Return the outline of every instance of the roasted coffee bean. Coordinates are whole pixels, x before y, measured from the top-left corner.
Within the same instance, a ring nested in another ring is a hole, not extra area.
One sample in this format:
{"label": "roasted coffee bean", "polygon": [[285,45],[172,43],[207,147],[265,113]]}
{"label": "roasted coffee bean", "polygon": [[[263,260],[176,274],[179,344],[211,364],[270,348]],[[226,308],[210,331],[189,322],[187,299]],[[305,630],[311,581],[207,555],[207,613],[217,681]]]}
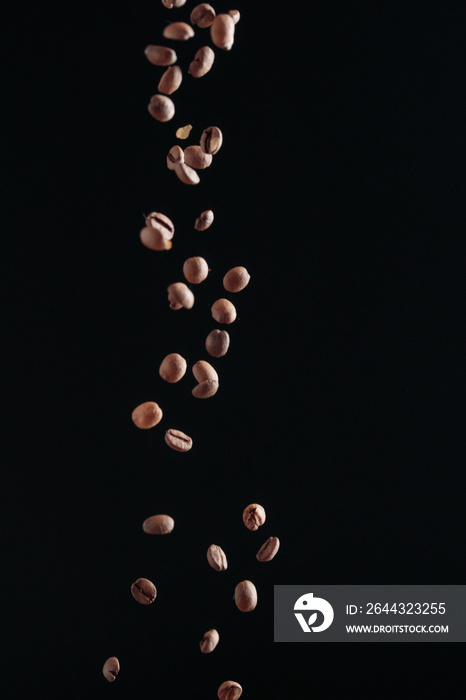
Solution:
{"label": "roasted coffee bean", "polygon": [[148,60],[153,64],[159,66],[168,66],[173,64],[176,62],[177,58],[176,52],[172,49],[164,46],[152,45],[148,45],[144,52]]}
{"label": "roasted coffee bean", "polygon": [[182,80],[182,72],[181,68],[177,65],[173,66],[170,66],[163,74],[159,82],[158,87],[158,91],[167,95],[170,95],[174,92],[180,87]]}
{"label": "roasted coffee bean", "polygon": [[143,245],[152,250],[158,251],[169,250],[172,248],[172,241],[170,240],[158,230],[150,226],[147,226],[140,231],[140,239]]}
{"label": "roasted coffee bean", "polygon": [[252,531],[255,531],[261,526],[265,523],[266,518],[266,514],[264,509],[260,504],[254,503],[248,506],[244,509],[243,516],[243,521],[247,528]]}
{"label": "roasted coffee bean", "polygon": [[192,438],[180,431],[175,429],[168,429],[165,434],[165,441],[169,447],[178,452],[185,452],[189,451],[192,447],[193,443]]}
{"label": "roasted coffee bean", "polygon": [[178,8],[182,6],[186,3],[186,0],[162,0],[162,4],[167,8],[170,9],[174,8]]}
{"label": "roasted coffee bean", "polygon": [[207,210],[202,212],[200,216],[196,218],[194,228],[199,231],[203,231],[210,227],[213,222],[214,218],[214,214],[212,210]]}
{"label": "roasted coffee bean", "polygon": [[230,292],[235,293],[240,291],[244,289],[248,284],[250,280],[250,276],[246,268],[240,266],[231,269],[226,273],[223,279],[223,285],[226,290]]}
{"label": "roasted coffee bean", "polygon": [[227,12],[232,18],[235,24],[236,25],[240,19],[240,12],[237,10],[231,10]]}
{"label": "roasted coffee bean", "polygon": [[116,678],[120,670],[120,666],[119,661],[116,657],[111,657],[106,660],[102,670],[104,676],[109,682],[113,682]]}
{"label": "roasted coffee bean", "polygon": [[156,587],[154,585],[151,581],[145,578],[139,578],[131,585],[131,592],[136,601],[142,604],[147,605],[153,603],[157,595]]}
{"label": "roasted coffee bean", "polygon": [[167,167],[171,170],[175,170],[176,165],[184,163],[184,153],[183,149],[179,146],[175,144],[170,150],[167,156]]}
{"label": "roasted coffee bean", "polygon": [[201,28],[205,28],[210,27],[214,20],[216,16],[216,12],[214,8],[210,5],[206,3],[201,3],[194,8],[191,13],[190,18],[191,23],[196,25]]}
{"label": "roasted coffee bean", "polygon": [[165,514],[159,514],[157,515],[151,516],[144,521],[142,526],[145,533],[152,535],[163,535],[171,533],[175,525],[173,518]]}
{"label": "roasted coffee bean", "polygon": [[150,401],[142,404],[135,408],[132,414],[132,419],[135,425],[141,429],[149,429],[157,425],[162,420],[163,414],[162,410],[157,403]]}
{"label": "roasted coffee bean", "polygon": [[211,380],[207,380],[200,383],[192,389],[192,394],[195,398],[199,398],[203,399],[211,397],[217,393],[219,385],[218,381]]}
{"label": "roasted coffee bean", "polygon": [[156,212],[151,212],[146,218],[145,223],[147,227],[151,227],[159,231],[168,240],[172,239],[175,231],[173,221],[172,223],[171,219],[163,214]]}
{"label": "roasted coffee bean", "polygon": [[210,28],[212,43],[220,49],[229,50],[232,48],[234,41],[235,27],[235,23],[232,17],[228,14],[218,14],[215,18]]}
{"label": "roasted coffee bean", "polygon": [[207,551],[207,559],[209,564],[214,570],[219,571],[225,571],[228,566],[227,558],[223,550],[219,546],[215,545],[211,545]]}
{"label": "roasted coffee bean", "polygon": [[240,684],[236,682],[232,681],[226,681],[219,686],[218,692],[218,696],[219,700],[239,700],[242,694],[242,688]]}
{"label": "roasted coffee bean", "polygon": [[164,358],[159,369],[159,373],[162,378],[169,383],[176,383],[185,375],[187,367],[187,362],[182,356],[176,353],[171,353]]}
{"label": "roasted coffee bean", "polygon": [[197,256],[195,257],[187,258],[183,266],[183,273],[188,282],[194,284],[198,284],[202,282],[207,278],[209,271],[208,264],[204,258]]}
{"label": "roasted coffee bean", "polygon": [[202,653],[211,653],[216,647],[219,641],[219,634],[216,629],[212,629],[204,633],[203,639],[200,642],[200,649]]}
{"label": "roasted coffee bean", "polygon": [[194,58],[189,67],[189,74],[196,78],[202,77],[208,73],[212,67],[215,57],[214,51],[208,46],[204,46],[197,51]]}
{"label": "roasted coffee bean", "polygon": [[219,384],[218,375],[215,369],[207,362],[202,360],[195,363],[192,369],[194,377],[198,382],[198,384],[192,391],[193,396],[197,398],[208,398],[212,396],[217,392]]}
{"label": "roasted coffee bean", "polygon": [[235,602],[239,610],[243,612],[248,612],[254,610],[257,604],[257,591],[252,581],[244,580],[237,585],[235,589]]}
{"label": "roasted coffee bean", "polygon": [[184,162],[189,166],[195,169],[204,169],[210,166],[212,162],[213,157],[209,154],[203,152],[200,146],[192,145],[184,148]]}
{"label": "roasted coffee bean", "polygon": [[191,26],[184,22],[175,22],[166,26],[163,31],[163,36],[168,39],[182,41],[188,40],[194,36],[194,31]]}
{"label": "roasted coffee bean", "polygon": [[173,283],[167,288],[168,294],[168,299],[170,303],[170,308],[177,310],[182,308],[191,309],[194,304],[194,296],[191,290],[183,283]]}
{"label": "roasted coffee bean", "polygon": [[151,116],[158,121],[163,122],[167,122],[173,118],[175,111],[175,106],[171,99],[165,95],[153,95],[147,108]]}
{"label": "roasted coffee bean", "polygon": [[229,348],[230,340],[229,334],[225,331],[217,329],[211,331],[207,337],[205,345],[208,353],[210,356],[218,358],[224,356],[227,352]]}
{"label": "roasted coffee bean", "polygon": [[223,142],[223,135],[221,131],[218,127],[212,126],[205,129],[201,135],[200,144],[202,151],[209,154],[213,155],[217,154],[221,147]]}
{"label": "roasted coffee bean", "polygon": [[261,562],[267,562],[272,560],[278,552],[280,545],[279,539],[276,537],[269,537],[256,554],[256,558]]}
{"label": "roasted coffee bean", "polygon": [[197,173],[193,168],[189,166],[184,163],[179,163],[175,165],[174,169],[177,176],[184,184],[195,185],[199,183],[200,179]]}
{"label": "roasted coffee bean", "polygon": [[214,302],[211,308],[211,312],[213,317],[217,322],[229,324],[235,321],[237,315],[236,310],[233,304],[227,299],[221,298]]}

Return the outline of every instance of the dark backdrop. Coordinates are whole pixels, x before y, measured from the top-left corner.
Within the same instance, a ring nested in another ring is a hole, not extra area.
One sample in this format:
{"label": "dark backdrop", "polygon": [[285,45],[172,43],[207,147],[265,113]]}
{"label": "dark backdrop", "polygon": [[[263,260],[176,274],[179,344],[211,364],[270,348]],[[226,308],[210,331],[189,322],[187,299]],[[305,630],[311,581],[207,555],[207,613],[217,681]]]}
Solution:
{"label": "dark backdrop", "polygon": [[[6,541],[12,554],[5,597],[13,683],[11,697],[21,697],[26,687],[41,697],[93,697],[214,698],[222,680],[239,680],[248,699],[339,696],[350,691],[369,698],[397,685],[403,669],[413,690],[426,683],[440,695],[457,668],[454,646],[446,644],[279,645],[273,642],[273,584],[464,583],[464,55],[464,11],[460,3],[425,3],[421,13],[413,2],[236,3],[242,15],[231,52],[217,51],[213,71],[198,81],[185,74],[171,123],[156,123],[145,109],[163,70],[148,63],[143,52],[146,44],[170,43],[186,68],[197,46],[210,42],[207,29],[182,46],[162,40],[164,23],[188,18],[194,2],[171,12],[157,2],[51,2],[16,8],[17,17],[8,23],[4,91],[11,118],[4,134],[10,154],[5,192],[4,273],[9,303],[5,319],[9,397],[5,421],[13,449],[5,467]],[[206,358],[203,339],[217,324],[210,318],[210,304],[225,294],[238,306],[228,355],[213,362],[221,377],[217,396],[202,402],[191,397],[193,363]],[[203,128],[217,124],[224,132],[224,145],[196,188],[183,185],[164,165],[171,145],[198,143]],[[191,312],[168,309],[166,285],[182,279],[182,262],[191,255],[204,255],[211,269]],[[156,253],[143,248],[138,237],[145,215],[154,209],[172,217],[176,228],[172,252]],[[146,400],[159,401],[165,420],[151,431],[138,431],[130,421],[133,407]],[[180,352],[188,361],[188,373],[178,385],[164,384],[157,367],[168,352]],[[243,578],[255,581],[260,601],[254,613],[240,614],[232,601],[234,586]],[[159,511],[173,516],[177,525],[169,537],[152,539],[141,531],[142,520]],[[138,605],[130,596],[130,584],[140,576],[152,578],[160,594],[150,609]],[[236,296],[223,293],[222,275],[232,266],[245,265],[252,276],[249,286]],[[266,507],[268,521],[257,534],[242,525],[242,508],[255,500]],[[195,445],[189,454],[172,453],[162,439],[169,426],[191,434]],[[282,548],[273,563],[259,565],[254,554],[268,535],[279,536]],[[219,575],[208,567],[204,553],[212,542],[223,546],[231,564]],[[200,655],[197,642],[209,627],[219,628],[221,641],[213,655]],[[112,686],[101,677],[102,663],[113,654],[120,658],[122,672]],[[215,210],[215,224],[203,234],[193,230],[194,218],[207,207]],[[176,128],[192,123],[192,137],[184,144],[174,137]],[[216,11],[232,9],[228,2],[217,0]]]}

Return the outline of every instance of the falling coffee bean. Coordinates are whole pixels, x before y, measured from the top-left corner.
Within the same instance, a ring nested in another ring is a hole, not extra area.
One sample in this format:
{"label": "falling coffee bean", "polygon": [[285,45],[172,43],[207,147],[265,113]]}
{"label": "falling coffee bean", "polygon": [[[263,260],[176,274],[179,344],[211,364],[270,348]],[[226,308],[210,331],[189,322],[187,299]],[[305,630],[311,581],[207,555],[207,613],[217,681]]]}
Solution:
{"label": "falling coffee bean", "polygon": [[155,535],[163,535],[171,533],[174,527],[174,520],[172,517],[165,514],[156,514],[158,515],[151,516],[144,521],[142,527],[146,534]]}
{"label": "falling coffee bean", "polygon": [[170,218],[165,215],[158,212],[151,212],[146,218],[145,223],[146,227],[150,227],[155,229],[161,233],[165,237],[170,240],[174,234],[174,225]]}
{"label": "falling coffee bean", "polygon": [[194,31],[191,26],[184,22],[173,22],[165,27],[163,31],[163,37],[172,40],[184,41],[194,37]]}
{"label": "falling coffee bean", "polygon": [[190,18],[191,23],[196,25],[200,28],[206,28],[211,26],[216,16],[216,12],[214,8],[209,4],[205,3],[201,3],[194,8],[191,13]]}
{"label": "falling coffee bean", "polygon": [[229,300],[222,298],[214,302],[211,308],[212,317],[219,323],[229,324],[235,321],[237,315],[235,307]]}
{"label": "falling coffee bean", "polygon": [[243,521],[247,528],[252,531],[255,531],[261,526],[265,523],[266,518],[266,514],[264,508],[260,505],[254,502],[244,509],[243,516]]}
{"label": "falling coffee bean", "polygon": [[207,362],[202,360],[195,363],[192,369],[194,377],[198,381],[198,385],[191,391],[194,397],[203,399],[212,397],[217,392],[219,384],[217,371]]}
{"label": "falling coffee bean", "polygon": [[188,258],[183,265],[183,273],[188,282],[192,284],[198,284],[202,282],[207,278],[209,271],[208,264],[204,258],[197,256],[196,257]]}
{"label": "falling coffee bean", "polygon": [[145,578],[139,578],[131,585],[131,592],[136,601],[144,605],[148,605],[154,602],[157,595],[156,587],[154,585],[151,581]]}
{"label": "falling coffee bean", "polygon": [[239,700],[242,694],[242,688],[240,684],[236,682],[232,681],[226,681],[219,686],[217,695],[219,700]]}
{"label": "falling coffee bean", "polygon": [[194,228],[199,231],[204,231],[212,225],[214,218],[214,214],[212,210],[207,210],[202,212],[200,216],[196,218]]}
{"label": "falling coffee bean", "polygon": [[187,367],[187,362],[182,356],[177,353],[169,353],[163,360],[160,366],[159,371],[160,376],[168,383],[176,383],[185,375]]}
{"label": "falling coffee bean", "polygon": [[182,80],[182,72],[181,68],[177,65],[168,67],[166,71],[163,74],[158,84],[158,91],[167,95],[170,95],[176,91],[180,87]]}
{"label": "falling coffee bean", "polygon": [[209,154],[203,152],[200,146],[192,145],[185,148],[184,153],[184,162],[192,168],[197,169],[204,169],[210,166],[212,162],[213,157]]}
{"label": "falling coffee bean", "polygon": [[229,14],[225,14],[217,14],[210,28],[212,42],[220,49],[229,50],[232,48],[234,42],[235,28],[235,23],[233,18]]}
{"label": "falling coffee bean", "polygon": [[179,180],[185,184],[192,185],[199,184],[200,180],[199,176],[195,170],[191,167],[187,165],[183,162],[184,163],[177,163],[174,168],[176,174]]}
{"label": "falling coffee bean", "polygon": [[173,64],[176,62],[177,58],[176,52],[172,49],[164,46],[148,45],[144,52],[148,60],[153,64],[159,66],[168,66]]}
{"label": "falling coffee bean", "polygon": [[236,293],[244,289],[248,284],[250,280],[250,276],[246,268],[240,266],[231,269],[226,273],[223,279],[223,285],[226,290],[233,293]]}
{"label": "falling coffee bean", "polygon": [[149,429],[154,427],[162,420],[163,414],[162,410],[157,403],[150,401],[137,406],[132,413],[132,419],[137,428],[144,429]]}
{"label": "falling coffee bean", "polygon": [[216,329],[212,330],[206,338],[206,342],[205,344],[208,354],[216,358],[224,356],[228,351],[230,343],[230,337],[227,331]]}
{"label": "falling coffee bean", "polygon": [[204,633],[203,639],[200,642],[200,649],[202,653],[211,653],[216,647],[219,641],[219,634],[217,630],[212,629]]}
{"label": "falling coffee bean", "polygon": [[106,660],[102,670],[104,676],[109,682],[113,682],[116,678],[120,670],[120,666],[119,661],[116,657],[111,657]]}
{"label": "falling coffee bean", "polygon": [[272,560],[278,552],[280,545],[279,539],[276,537],[269,537],[259,550],[256,555],[257,560],[261,562],[267,562]]}
{"label": "falling coffee bean", "polygon": [[147,226],[140,230],[140,242],[146,247],[152,250],[159,251],[170,250],[172,247],[172,241],[165,236],[164,234],[150,226]]}
{"label": "falling coffee bean", "polygon": [[207,553],[207,559],[210,566],[216,571],[224,571],[228,568],[228,564],[226,556],[223,550],[218,546],[213,544],[208,548]]}
{"label": "falling coffee bean", "polygon": [[175,113],[175,107],[173,101],[165,95],[158,94],[151,97],[150,102],[147,108],[152,117],[161,122],[166,122],[172,119]]}
{"label": "falling coffee bean", "polygon": [[168,429],[165,434],[165,441],[168,446],[172,449],[178,452],[185,452],[189,451],[192,447],[193,443],[192,438],[180,431],[175,429]]}
{"label": "falling coffee bean", "polygon": [[175,170],[176,165],[184,163],[184,153],[183,149],[179,146],[175,144],[170,150],[167,156],[167,167],[171,170]]}
{"label": "falling coffee bean", "polygon": [[218,127],[212,126],[205,129],[201,135],[200,144],[202,151],[205,153],[213,155],[217,154],[221,147],[223,142],[223,135],[221,131]]}
{"label": "falling coffee bean", "polygon": [[197,51],[193,60],[189,66],[189,74],[195,78],[199,78],[204,76],[211,70],[215,57],[214,51],[208,46],[203,46]]}
{"label": "falling coffee bean", "polygon": [[236,604],[239,610],[243,612],[248,612],[254,610],[257,604],[257,592],[256,588],[252,582],[248,580],[244,580],[236,586],[234,595]]}
{"label": "falling coffee bean", "polygon": [[173,283],[167,288],[169,301],[171,309],[178,310],[182,308],[191,309],[194,304],[194,296],[191,290],[183,283]]}

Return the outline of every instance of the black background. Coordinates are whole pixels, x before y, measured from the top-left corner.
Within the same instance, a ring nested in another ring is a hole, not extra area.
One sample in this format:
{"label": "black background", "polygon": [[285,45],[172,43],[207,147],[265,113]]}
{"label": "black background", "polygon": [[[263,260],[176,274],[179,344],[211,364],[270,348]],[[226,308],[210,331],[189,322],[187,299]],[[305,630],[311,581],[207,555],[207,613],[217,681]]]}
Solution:
{"label": "black background", "polygon": [[[403,670],[413,691],[425,685],[441,694],[458,671],[455,646],[446,644],[280,645],[273,642],[273,584],[451,584],[464,582],[464,10],[460,4],[352,2],[298,3],[236,3],[241,14],[232,51],[217,51],[213,71],[197,81],[185,72],[173,121],[160,125],[145,109],[163,70],[148,63],[143,52],[147,44],[173,45],[185,70],[198,46],[211,42],[207,29],[182,46],[162,39],[163,25],[187,18],[195,2],[170,12],[158,2],[130,2],[50,2],[16,8],[17,17],[7,25],[4,94],[11,118],[4,133],[9,154],[4,209],[5,282],[10,303],[4,321],[9,395],[5,424],[13,449],[5,470],[7,540],[12,557],[5,595],[14,698],[31,689],[40,697],[92,697],[215,698],[219,684],[229,678],[241,682],[245,698],[339,697],[350,691],[370,698],[398,685]],[[212,362],[220,374],[220,392],[207,402],[193,399],[191,365],[206,356],[203,339],[214,326],[210,304],[225,294],[238,306],[228,355]],[[195,188],[180,183],[164,164],[170,146],[197,143],[204,127],[220,126],[225,144]],[[166,285],[182,279],[182,262],[191,255],[204,255],[211,269],[191,311],[168,309]],[[141,246],[138,236],[145,214],[155,210],[170,216],[176,225],[172,251],[158,254]],[[155,399],[164,409],[164,421],[151,431],[138,431],[130,419],[135,405]],[[188,361],[188,373],[178,385],[164,384],[157,367],[168,352],[180,352]],[[260,599],[255,612],[242,615],[231,600],[237,581],[253,579]],[[158,512],[171,514],[177,523],[171,536],[156,539],[142,533],[142,520]],[[236,296],[223,292],[222,275],[236,264],[248,267],[251,284]],[[159,596],[150,608],[139,606],[130,595],[130,584],[140,576],[154,580]],[[250,501],[265,505],[268,520],[258,533],[247,532],[240,515]],[[169,426],[191,434],[195,445],[189,454],[172,453],[162,439]],[[204,554],[211,543],[221,544],[230,560],[228,572],[217,574],[208,567]],[[279,536],[282,548],[273,563],[259,565],[254,554],[269,535]],[[211,626],[220,630],[220,645],[212,655],[200,655],[198,641]],[[110,686],[100,669],[111,654],[120,658],[121,674]],[[193,230],[194,219],[207,207],[215,210],[215,223],[204,234]],[[189,123],[194,127],[187,142],[176,140],[175,129]],[[233,7],[220,0],[213,3],[219,13]]]}

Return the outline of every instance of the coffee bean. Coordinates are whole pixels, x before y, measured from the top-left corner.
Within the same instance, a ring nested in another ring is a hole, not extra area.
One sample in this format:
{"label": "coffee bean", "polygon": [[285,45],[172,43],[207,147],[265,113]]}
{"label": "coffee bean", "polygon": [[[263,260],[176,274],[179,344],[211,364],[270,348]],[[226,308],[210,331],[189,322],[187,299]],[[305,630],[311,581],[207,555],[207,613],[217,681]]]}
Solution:
{"label": "coffee bean", "polygon": [[172,49],[164,46],[152,45],[148,45],[144,52],[148,60],[153,64],[159,66],[168,66],[173,64],[176,62],[177,58],[176,52]]}
{"label": "coffee bean", "polygon": [[215,57],[214,51],[208,46],[204,46],[197,51],[193,60],[189,66],[189,74],[196,78],[202,77],[208,73],[212,67]]}
{"label": "coffee bean", "polygon": [[183,266],[183,273],[188,282],[195,284],[199,284],[207,278],[209,271],[208,265],[204,258],[197,256],[195,257],[187,258]]}
{"label": "coffee bean", "polygon": [[211,653],[216,647],[219,641],[219,634],[216,629],[212,629],[204,633],[203,639],[200,642],[200,649],[202,653]]}
{"label": "coffee bean", "polygon": [[247,528],[252,531],[256,531],[257,529],[265,523],[266,518],[266,514],[264,509],[260,504],[254,503],[246,507],[243,513],[243,521]]}
{"label": "coffee bean", "polygon": [[191,13],[190,18],[191,23],[196,25],[201,28],[205,28],[210,27],[214,20],[216,15],[215,9],[210,5],[206,3],[201,3],[194,8]]}
{"label": "coffee bean", "polygon": [[119,661],[116,657],[111,657],[106,660],[102,670],[104,676],[109,682],[113,682],[116,678],[120,670],[120,666]]}
{"label": "coffee bean", "polygon": [[171,353],[164,358],[159,369],[159,373],[162,378],[169,383],[176,383],[183,377],[186,372],[187,366],[186,360],[180,355],[176,353]]}
{"label": "coffee bean", "polygon": [[145,578],[139,578],[131,585],[131,592],[136,601],[142,604],[147,605],[153,603],[157,595],[156,587],[154,585],[151,581]]}
{"label": "coffee bean", "polygon": [[186,3],[186,0],[162,0],[162,4],[167,8],[170,9],[174,8],[178,8],[182,6]]}
{"label": "coffee bean", "polygon": [[203,399],[211,397],[217,393],[219,385],[218,381],[208,380],[200,383],[192,389],[192,394],[195,398],[199,398]]}
{"label": "coffee bean", "polygon": [[243,612],[248,612],[254,610],[257,604],[257,591],[252,581],[244,580],[237,585],[235,589],[235,602],[239,610]]}
{"label": "coffee bean", "polygon": [[235,321],[237,315],[236,310],[233,304],[227,299],[221,298],[214,302],[211,308],[211,312],[213,317],[217,322],[229,324]]}
{"label": "coffee bean", "polygon": [[150,226],[143,228],[140,232],[140,239],[143,245],[152,250],[158,251],[169,250],[172,248],[172,241],[166,238],[164,234]]}
{"label": "coffee bean", "polygon": [[212,162],[213,157],[209,154],[203,152],[200,146],[192,145],[184,148],[184,162],[189,166],[195,169],[204,169],[210,166]]}
{"label": "coffee bean", "polygon": [[168,240],[172,239],[174,234],[174,225],[170,218],[161,213],[155,212],[151,212],[146,218],[145,223],[147,227],[151,227],[159,231]]}
{"label": "coffee bean", "polygon": [[236,25],[240,19],[240,12],[237,10],[231,10],[227,12],[232,18],[235,24]]}
{"label": "coffee bean", "polygon": [[171,533],[175,525],[173,518],[165,514],[159,514],[157,515],[151,516],[144,521],[142,526],[145,533],[152,535],[163,535]]}
{"label": "coffee bean", "polygon": [[232,48],[234,41],[235,27],[235,23],[232,17],[228,14],[217,14],[210,28],[212,41],[214,45],[221,49],[228,50]]}
{"label": "coffee bean", "polygon": [[174,169],[177,176],[184,184],[193,185],[197,184],[201,181],[197,173],[193,168],[183,163],[176,164]]}
{"label": "coffee bean", "polygon": [[175,22],[166,26],[163,31],[163,36],[168,39],[175,40],[184,41],[189,39],[193,37],[195,33],[191,26],[184,22]]}
{"label": "coffee bean", "polygon": [[208,353],[210,356],[218,358],[224,356],[228,351],[230,343],[230,339],[229,334],[225,331],[217,329],[211,331],[207,337],[205,345]]}
{"label": "coffee bean", "polygon": [[175,106],[171,99],[165,95],[161,95],[157,94],[157,95],[152,96],[149,104],[147,108],[151,116],[158,121],[162,122],[166,122],[172,119],[175,113]]}
{"label": "coffee bean", "polygon": [[202,151],[209,154],[213,155],[217,154],[221,147],[223,142],[223,135],[221,131],[218,127],[212,126],[205,129],[201,135],[200,144]]}
{"label": "coffee bean", "polygon": [[219,384],[217,371],[207,362],[202,360],[195,363],[192,369],[194,377],[198,382],[198,384],[192,391],[193,396],[197,398],[208,398],[212,396],[217,392]]}
{"label": "coffee bean", "polygon": [[214,214],[212,210],[207,210],[202,212],[200,216],[196,218],[194,228],[199,231],[203,231],[210,227],[213,222],[214,218]]}
{"label": "coffee bean", "polygon": [[219,700],[239,700],[242,694],[242,688],[240,684],[236,682],[232,681],[226,681],[219,686],[218,692],[218,696]]}
{"label": "coffee bean", "polygon": [[159,82],[158,87],[158,91],[167,95],[169,95],[176,91],[180,87],[182,80],[182,72],[181,68],[177,65],[173,66],[170,66],[163,74]]}
{"label": "coffee bean", "polygon": [[132,414],[132,419],[136,426],[141,429],[149,429],[155,426],[162,420],[163,414],[162,410],[157,403],[150,401],[142,404],[135,408]]}
{"label": "coffee bean", "polygon": [[180,431],[175,429],[168,429],[165,434],[165,441],[169,447],[178,452],[185,452],[189,451],[192,447],[193,443],[192,438]]}
{"label": "coffee bean", "polygon": [[225,571],[228,566],[227,558],[223,550],[219,546],[215,545],[211,545],[207,551],[207,559],[209,564],[214,570],[219,571]]}
{"label": "coffee bean", "polygon": [[184,153],[183,149],[179,146],[175,144],[170,150],[167,156],[167,167],[171,170],[175,170],[176,165],[184,163]]}
{"label": "coffee bean", "polygon": [[279,539],[276,537],[269,537],[256,554],[256,558],[261,562],[267,562],[272,560],[278,552],[280,545]]}
{"label": "coffee bean", "polygon": [[191,309],[194,304],[194,296],[191,290],[183,283],[173,283],[167,288],[168,294],[168,299],[170,303],[170,308],[177,310],[182,308]]}
{"label": "coffee bean", "polygon": [[223,279],[223,285],[226,290],[230,292],[235,293],[240,291],[244,289],[248,284],[250,280],[250,276],[246,268],[242,267],[236,267],[229,270],[225,275]]}

